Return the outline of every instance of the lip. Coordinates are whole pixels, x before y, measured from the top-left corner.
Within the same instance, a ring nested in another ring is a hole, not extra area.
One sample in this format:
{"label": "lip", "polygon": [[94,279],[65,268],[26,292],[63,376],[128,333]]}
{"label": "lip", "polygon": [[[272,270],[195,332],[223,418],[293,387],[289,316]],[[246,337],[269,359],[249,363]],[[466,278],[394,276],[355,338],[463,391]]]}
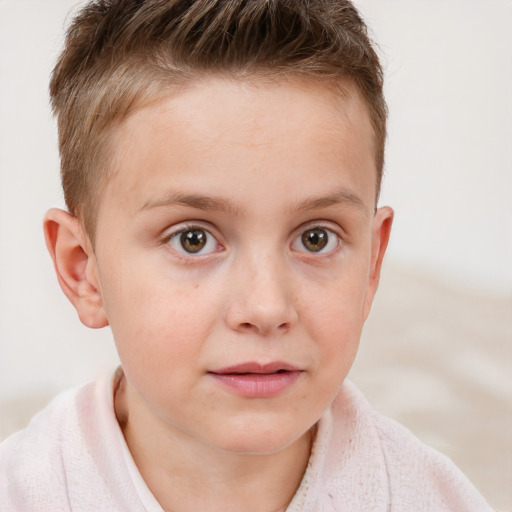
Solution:
{"label": "lip", "polygon": [[218,369],[208,372],[214,379],[226,388],[240,396],[247,398],[272,398],[282,393],[293,385],[304,371],[299,368],[284,362],[274,362],[263,364],[255,362],[250,362]]}
{"label": "lip", "polygon": [[223,368],[214,370],[209,373],[220,374],[240,374],[244,373],[267,374],[275,373],[279,371],[300,371],[300,368],[285,362],[279,361],[267,363],[264,364],[256,362],[248,362]]}

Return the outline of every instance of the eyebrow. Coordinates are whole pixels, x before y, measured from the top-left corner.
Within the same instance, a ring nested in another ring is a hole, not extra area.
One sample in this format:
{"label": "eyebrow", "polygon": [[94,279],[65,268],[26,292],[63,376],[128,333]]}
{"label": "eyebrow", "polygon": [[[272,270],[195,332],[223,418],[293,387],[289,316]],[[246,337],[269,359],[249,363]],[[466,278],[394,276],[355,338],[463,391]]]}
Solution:
{"label": "eyebrow", "polygon": [[[236,216],[243,212],[243,208],[224,198],[215,197],[196,194],[191,194],[171,193],[160,199],[148,200],[138,211],[138,213],[149,210],[162,207],[171,207],[182,206],[207,211],[218,211],[232,216]],[[361,210],[366,212],[368,209],[362,200],[355,194],[347,190],[341,190],[331,195],[305,199],[292,210],[296,213],[342,205],[354,206]]]}
{"label": "eyebrow", "polygon": [[138,211],[138,213],[160,207],[168,207],[181,206],[208,211],[217,211],[234,216],[240,214],[241,208],[230,201],[226,199],[222,198],[192,194],[171,193],[161,199],[151,200],[147,201]]}
{"label": "eyebrow", "polygon": [[294,209],[296,212],[303,211],[307,211],[341,205],[354,206],[361,210],[365,211],[369,210],[359,196],[348,190],[343,189],[333,194],[316,198],[309,198],[303,201]]}

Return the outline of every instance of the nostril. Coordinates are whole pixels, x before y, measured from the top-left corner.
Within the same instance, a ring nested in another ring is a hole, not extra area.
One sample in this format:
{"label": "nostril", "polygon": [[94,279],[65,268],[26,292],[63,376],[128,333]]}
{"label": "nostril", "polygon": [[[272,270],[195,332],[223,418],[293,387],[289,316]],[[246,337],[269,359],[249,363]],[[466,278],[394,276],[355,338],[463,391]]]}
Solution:
{"label": "nostril", "polygon": [[239,324],[239,329],[242,331],[253,331],[270,332],[275,329],[277,331],[288,331],[291,325],[287,322],[282,323],[273,328],[268,328],[264,325],[260,326],[258,324],[250,322],[243,322]]}

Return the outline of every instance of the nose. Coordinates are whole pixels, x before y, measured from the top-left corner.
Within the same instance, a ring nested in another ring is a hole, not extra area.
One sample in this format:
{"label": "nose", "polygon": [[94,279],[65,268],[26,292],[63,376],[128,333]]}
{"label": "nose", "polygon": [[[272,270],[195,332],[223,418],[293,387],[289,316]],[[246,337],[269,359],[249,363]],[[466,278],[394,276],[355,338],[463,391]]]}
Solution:
{"label": "nose", "polygon": [[298,314],[292,291],[291,280],[287,271],[272,258],[254,258],[250,264],[241,265],[236,274],[230,302],[228,306],[226,319],[230,328],[240,333],[252,333],[264,336],[283,334],[291,330],[298,321]]}

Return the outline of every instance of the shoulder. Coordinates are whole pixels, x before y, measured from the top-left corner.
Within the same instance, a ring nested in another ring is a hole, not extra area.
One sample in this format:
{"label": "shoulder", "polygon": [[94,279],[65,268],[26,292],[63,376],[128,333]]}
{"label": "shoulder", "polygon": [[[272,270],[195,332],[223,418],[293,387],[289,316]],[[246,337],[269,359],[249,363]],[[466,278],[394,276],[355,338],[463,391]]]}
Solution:
{"label": "shoulder", "polygon": [[405,427],[397,422],[374,411],[352,384],[350,393],[355,395],[362,415],[368,417],[368,423],[377,439],[374,445],[380,447],[389,491],[389,500],[393,511],[408,511],[413,504],[419,510],[425,510],[470,512],[491,512],[491,508],[459,468],[447,457],[424,444]]}
{"label": "shoulder", "polygon": [[77,389],[66,392],[58,396],[42,411],[34,417],[26,428],[5,440],[0,446],[0,512],[50,510],[54,511],[110,509],[117,510],[116,505],[123,502],[123,496],[119,501],[111,490],[113,482],[119,479],[126,490],[125,494],[131,498],[126,476],[119,461],[119,449],[115,430],[117,426],[112,403],[112,385],[106,378]]}
{"label": "shoulder", "polygon": [[408,430],[400,424],[375,412],[357,388],[347,380],[329,409],[319,422],[309,466],[300,490],[305,496],[305,507],[301,510],[310,512],[346,510],[352,512],[459,512],[493,512],[484,499],[455,465],[446,457],[423,444]]}
{"label": "shoulder", "polygon": [[[11,436],[0,444],[0,511],[7,502],[16,510],[29,506],[38,495],[44,494],[48,496],[57,489],[65,487],[65,475],[63,469],[61,442],[73,421],[74,409],[77,394],[82,390],[71,390],[59,395],[44,409],[34,417],[25,429]],[[57,496],[44,505],[60,509]]]}

